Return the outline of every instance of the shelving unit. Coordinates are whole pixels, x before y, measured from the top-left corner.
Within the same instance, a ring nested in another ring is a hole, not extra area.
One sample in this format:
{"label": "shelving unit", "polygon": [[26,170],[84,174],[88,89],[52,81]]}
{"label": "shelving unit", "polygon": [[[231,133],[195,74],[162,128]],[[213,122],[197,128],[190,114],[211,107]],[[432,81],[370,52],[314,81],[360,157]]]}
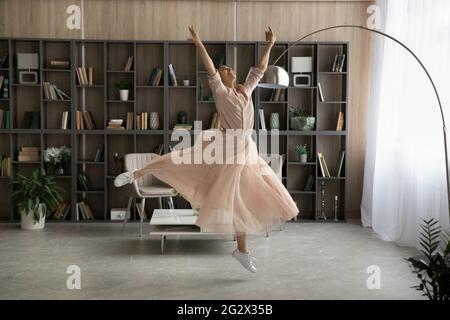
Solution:
{"label": "shelving unit", "polygon": [[[109,213],[111,208],[126,207],[128,197],[122,190],[113,187],[113,179],[122,169],[113,159],[115,152],[121,157],[130,152],[152,152],[156,146],[163,143],[165,152],[178,141],[171,141],[172,130],[177,121],[177,111],[188,112],[188,123],[193,124],[194,120],[202,121],[202,129],[209,128],[212,114],[216,110],[214,101],[200,99],[211,95],[204,68],[198,57],[193,43],[186,41],[132,41],[0,38],[0,55],[9,51],[9,67],[0,69],[0,74],[8,75],[10,96],[6,99],[0,97],[0,108],[11,111],[11,129],[0,129],[0,154],[12,156],[12,177],[0,177],[0,192],[5,196],[0,199],[0,221],[17,221],[19,217],[10,202],[9,182],[18,173],[30,174],[34,168],[53,170],[43,160],[32,162],[17,162],[18,149],[23,146],[38,146],[42,152],[48,146],[69,146],[73,153],[67,169],[68,176],[57,177],[58,184],[65,190],[65,201],[70,202],[72,209],[65,221],[77,221],[74,208],[77,202],[83,200],[88,202],[97,221],[110,221]],[[338,221],[345,221],[345,159],[341,177],[322,178],[316,154],[323,152],[330,170],[334,172],[339,150],[346,148],[347,134],[348,63],[345,63],[343,72],[330,72],[336,53],[345,53],[348,62],[348,42],[307,42],[293,48],[277,63],[290,70],[290,58],[294,56],[312,56],[314,63],[311,87],[287,87],[286,92],[287,101],[269,101],[270,89],[257,88],[254,93],[256,139],[259,147],[267,140],[267,152],[273,152],[270,142],[271,131],[260,130],[259,109],[264,109],[265,121],[268,125],[270,114],[276,112],[280,114],[279,153],[286,155],[282,171],[282,181],[298,205],[303,218],[317,221],[321,214],[320,182],[325,182],[325,210],[330,222],[334,216],[334,196],[339,195]],[[256,65],[264,43],[248,41],[206,41],[205,46],[214,60],[220,54],[224,56],[223,62],[236,70],[238,84],[244,81],[251,66]],[[143,112],[159,112],[160,127],[156,130],[111,130],[106,128],[110,118],[126,118],[127,111],[136,114]],[[16,53],[37,52],[40,59],[39,84],[18,84],[15,62]],[[288,106],[301,104],[307,112],[316,117],[316,131],[295,131],[290,128]],[[43,81],[55,83],[70,96],[70,100],[44,100]],[[97,129],[76,130],[76,111],[90,111]],[[38,111],[42,119],[38,129],[22,128],[23,111]],[[132,85],[128,102],[121,101],[113,83],[122,78],[129,79]],[[93,85],[81,85],[77,82],[76,67],[93,67]],[[307,163],[299,163],[294,147],[300,143],[306,143],[311,151]],[[94,191],[83,191],[78,188],[77,174],[84,171],[93,183]],[[160,86],[148,86],[148,80],[154,66],[164,70]],[[65,59],[70,61],[70,70],[48,68],[50,59]],[[271,62],[289,46],[290,42],[279,42],[272,49]],[[70,129],[60,130],[61,111],[70,111]],[[339,110],[345,113],[344,131],[335,131],[336,115]],[[169,83],[168,64],[173,64],[179,85],[175,87]],[[94,162],[95,152],[101,143],[104,147],[105,160],[100,162]],[[315,176],[315,186],[312,191],[303,191],[309,173]],[[174,200],[177,208],[186,208],[190,204],[181,197]],[[135,57],[131,71],[123,71],[129,55]],[[317,82],[321,82],[326,102],[319,102]],[[146,203],[148,213],[158,206],[157,199]],[[182,86],[183,79],[190,80],[189,86]],[[137,212],[132,212],[132,219],[137,219]]]}

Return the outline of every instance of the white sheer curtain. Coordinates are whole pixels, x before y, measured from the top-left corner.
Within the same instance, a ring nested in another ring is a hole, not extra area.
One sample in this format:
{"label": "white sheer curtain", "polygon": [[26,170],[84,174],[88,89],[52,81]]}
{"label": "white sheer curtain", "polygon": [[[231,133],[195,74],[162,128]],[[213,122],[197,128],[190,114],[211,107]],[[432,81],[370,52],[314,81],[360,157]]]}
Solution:
{"label": "white sheer curtain", "polygon": [[[449,223],[446,188],[442,125],[438,105],[430,83],[420,66],[408,52],[396,43],[381,36],[374,36],[375,40],[374,46],[371,88],[369,100],[368,135],[363,196],[361,211],[363,225],[371,227],[384,240],[407,246],[418,246],[418,227],[423,218],[433,217],[440,220],[442,226],[448,229]],[[382,13],[382,30],[403,42],[417,54],[429,71],[436,85],[446,112],[450,109],[450,0],[393,0],[378,2]]]}

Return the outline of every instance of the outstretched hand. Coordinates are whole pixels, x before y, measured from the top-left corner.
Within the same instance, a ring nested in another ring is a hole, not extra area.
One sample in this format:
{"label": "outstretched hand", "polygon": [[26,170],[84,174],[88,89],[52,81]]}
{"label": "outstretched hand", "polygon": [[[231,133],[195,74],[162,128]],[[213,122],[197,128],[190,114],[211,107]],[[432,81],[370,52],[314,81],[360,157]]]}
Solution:
{"label": "outstretched hand", "polygon": [[193,25],[189,25],[188,28],[192,36],[192,38],[188,39],[196,43],[201,41]]}
{"label": "outstretched hand", "polygon": [[270,26],[268,26],[268,30],[265,31],[266,41],[267,42],[275,43],[274,42],[276,41],[276,37]]}

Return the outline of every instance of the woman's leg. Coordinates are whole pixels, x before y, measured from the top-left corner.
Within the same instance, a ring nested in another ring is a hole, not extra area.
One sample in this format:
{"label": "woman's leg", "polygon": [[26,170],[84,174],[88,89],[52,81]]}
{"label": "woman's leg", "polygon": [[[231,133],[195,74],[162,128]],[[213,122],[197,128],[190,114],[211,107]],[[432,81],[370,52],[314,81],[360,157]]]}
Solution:
{"label": "woman's leg", "polygon": [[237,246],[238,250],[242,253],[247,253],[246,240],[246,234],[244,233],[236,233]]}

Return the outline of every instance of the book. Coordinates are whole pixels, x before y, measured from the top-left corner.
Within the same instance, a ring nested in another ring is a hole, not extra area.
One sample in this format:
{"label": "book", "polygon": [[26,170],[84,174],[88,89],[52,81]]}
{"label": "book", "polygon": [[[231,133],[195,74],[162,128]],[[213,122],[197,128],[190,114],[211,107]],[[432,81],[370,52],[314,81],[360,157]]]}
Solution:
{"label": "book", "polygon": [[1,55],[0,62],[0,68],[7,68],[8,66],[8,60],[9,54],[7,53],[2,56]]}
{"label": "book", "polygon": [[127,130],[133,130],[134,117],[134,113],[132,112],[127,112],[126,131]]}
{"label": "book", "polygon": [[40,127],[40,112],[38,111],[25,111],[24,114],[22,121],[22,128],[29,129],[39,129]]}
{"label": "book", "polygon": [[104,160],[104,146],[103,144],[99,144],[94,158],[94,162],[103,162]]}
{"label": "book", "polygon": [[66,69],[70,68],[70,61],[66,60],[50,60],[49,65],[50,68],[59,68]]}
{"label": "book", "polygon": [[3,83],[3,98],[9,98],[9,80],[6,76]]}
{"label": "book", "polygon": [[5,155],[1,155],[0,158],[0,176],[10,176],[11,174],[11,157]]}
{"label": "book", "polygon": [[324,102],[324,97],[322,89],[320,82],[318,82],[318,88],[319,94],[319,98],[321,102]]}
{"label": "book", "polygon": [[324,158],[322,153],[318,152],[318,157],[321,170],[322,176],[325,177],[331,177],[326,163],[325,158]]}
{"label": "book", "polygon": [[313,190],[315,177],[313,176],[315,175],[310,174],[308,177],[307,181],[305,185],[304,191],[309,192]]}
{"label": "book", "polygon": [[64,111],[62,112],[61,129],[65,130],[69,129],[70,119],[70,115],[69,111]]}
{"label": "book", "polygon": [[182,129],[186,130],[190,130],[192,129],[192,125],[190,124],[176,124],[173,129],[173,130]]}
{"label": "book", "polygon": [[135,56],[129,56],[126,63],[124,70],[127,71],[131,71],[133,65],[134,57]]}
{"label": "book", "polygon": [[77,175],[77,177],[78,185],[81,191],[92,191],[93,189],[92,183],[86,174],[87,173],[82,172]]}
{"label": "book", "polygon": [[338,118],[336,127],[336,131],[341,131],[343,130],[344,122],[344,114],[343,112],[339,112],[338,114]]}
{"label": "book", "polygon": [[93,85],[93,67],[88,67],[88,85]]}
{"label": "book", "polygon": [[266,127],[264,115],[264,110],[260,108],[259,111],[259,116],[260,120],[261,130],[266,130]]}
{"label": "book", "polygon": [[174,68],[173,65],[174,64],[169,64],[168,68],[169,70],[169,74],[170,82],[172,86],[177,86],[177,81]]}
{"label": "book", "polygon": [[340,151],[337,162],[336,169],[336,177],[340,177],[343,165],[345,153],[345,150],[340,150]]}

